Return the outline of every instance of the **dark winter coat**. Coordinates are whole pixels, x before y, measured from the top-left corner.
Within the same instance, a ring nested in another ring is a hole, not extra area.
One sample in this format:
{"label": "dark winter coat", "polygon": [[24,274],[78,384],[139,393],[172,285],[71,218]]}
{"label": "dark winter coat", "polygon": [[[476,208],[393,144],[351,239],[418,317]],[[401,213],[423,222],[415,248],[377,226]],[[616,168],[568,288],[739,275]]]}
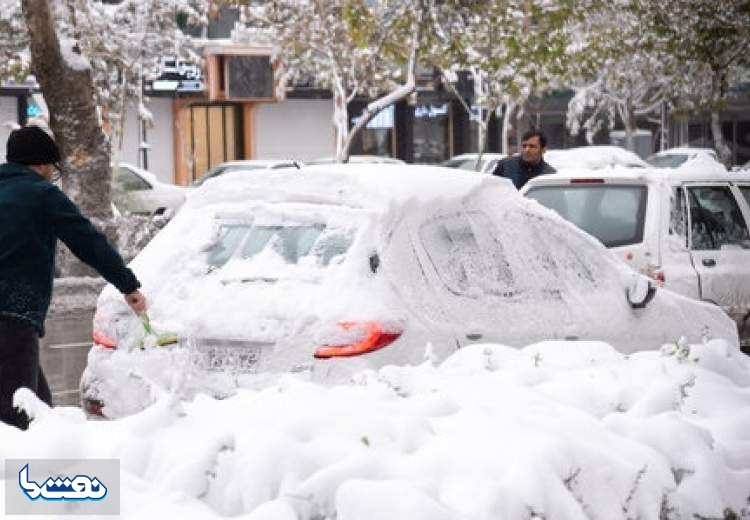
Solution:
{"label": "dark winter coat", "polygon": [[525,162],[520,155],[502,159],[493,171],[493,175],[507,178],[512,181],[516,188],[520,190],[529,180],[540,175],[546,174],[555,173],[555,169],[543,160],[537,164],[533,164]]}
{"label": "dark winter coat", "polygon": [[61,190],[26,166],[15,163],[0,164],[0,316],[31,323],[42,337],[44,333],[44,322],[51,299],[57,238],[61,239],[77,257],[95,269],[121,292],[126,295],[141,286],[132,271],[126,267],[119,254]]}

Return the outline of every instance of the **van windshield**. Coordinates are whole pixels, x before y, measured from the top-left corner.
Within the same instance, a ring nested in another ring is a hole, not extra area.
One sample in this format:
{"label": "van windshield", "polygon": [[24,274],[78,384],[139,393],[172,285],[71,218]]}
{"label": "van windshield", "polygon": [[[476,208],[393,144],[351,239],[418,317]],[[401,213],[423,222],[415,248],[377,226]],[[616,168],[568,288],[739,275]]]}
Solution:
{"label": "van windshield", "polygon": [[543,186],[530,189],[526,194],[529,198],[535,199],[543,205],[558,212],[561,216],[596,238],[608,247],[631,245],[642,242],[646,207],[646,186],[600,184],[596,185],[579,185]]}

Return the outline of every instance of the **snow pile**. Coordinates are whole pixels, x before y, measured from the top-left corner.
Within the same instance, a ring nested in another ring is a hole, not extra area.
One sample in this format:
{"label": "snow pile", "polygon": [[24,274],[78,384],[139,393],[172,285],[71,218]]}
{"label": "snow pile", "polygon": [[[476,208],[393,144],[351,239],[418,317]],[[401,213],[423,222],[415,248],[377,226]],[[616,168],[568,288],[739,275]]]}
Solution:
{"label": "snow pile", "polygon": [[324,388],[289,374],[269,387],[242,391],[222,401],[200,396],[184,404],[165,394],[151,408],[129,418],[110,422],[86,422],[79,410],[64,408],[49,410],[23,391],[16,396],[37,418],[25,434],[0,424],[0,453],[7,458],[120,458],[123,474],[122,517],[127,518],[219,518],[272,519],[405,520],[527,518],[567,519],[590,518],[614,519],[745,518],[750,515],[750,361],[725,342],[718,340],[702,344],[665,346],[661,351],[622,356],[605,343],[548,341],[518,349],[491,343],[463,348],[440,365],[393,367],[359,373],[352,384]]}
{"label": "snow pile", "polygon": [[548,150],[544,155],[544,160],[557,170],[573,168],[578,169],[599,169],[620,166],[632,168],[643,168],[649,165],[634,153],[618,146],[598,145],[573,148],[562,150]]}
{"label": "snow pile", "polygon": [[727,173],[726,167],[720,162],[716,160],[707,153],[695,153],[689,157],[686,161],[677,167],[676,170],[683,172],[692,172],[701,173],[705,176],[708,174],[722,175]]}

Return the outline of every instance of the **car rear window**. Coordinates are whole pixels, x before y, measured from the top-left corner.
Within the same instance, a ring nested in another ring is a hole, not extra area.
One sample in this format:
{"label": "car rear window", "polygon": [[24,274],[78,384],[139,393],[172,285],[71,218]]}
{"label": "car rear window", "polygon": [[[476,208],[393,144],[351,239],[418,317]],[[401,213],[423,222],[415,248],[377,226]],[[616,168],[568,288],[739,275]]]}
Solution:
{"label": "car rear window", "polygon": [[634,244],[642,242],[646,207],[647,191],[646,186],[602,184],[592,185],[580,184],[576,185],[541,186],[530,189],[525,195],[554,210],[564,218],[596,238],[608,247],[614,247]]}
{"label": "car rear window", "polygon": [[250,223],[220,223],[217,238],[207,250],[206,260],[211,270],[219,269],[231,259],[250,261],[267,253],[271,253],[277,260],[288,265],[296,265],[304,260],[309,265],[325,267],[330,264],[333,259],[346,254],[353,240],[352,231],[333,228],[321,223],[266,225],[254,225]]}

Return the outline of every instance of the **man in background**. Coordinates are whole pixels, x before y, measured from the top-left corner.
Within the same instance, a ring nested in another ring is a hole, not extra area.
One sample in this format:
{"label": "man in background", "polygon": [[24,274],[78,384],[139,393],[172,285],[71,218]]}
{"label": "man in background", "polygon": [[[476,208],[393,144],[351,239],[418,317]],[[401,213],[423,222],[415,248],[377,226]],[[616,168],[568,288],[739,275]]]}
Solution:
{"label": "man in background", "polygon": [[522,135],[522,150],[520,155],[507,158],[500,161],[494,170],[493,175],[504,177],[512,181],[516,188],[520,190],[529,180],[540,175],[553,173],[557,170],[544,161],[543,156],[546,150],[547,140],[545,135],[540,130],[531,130]]}

